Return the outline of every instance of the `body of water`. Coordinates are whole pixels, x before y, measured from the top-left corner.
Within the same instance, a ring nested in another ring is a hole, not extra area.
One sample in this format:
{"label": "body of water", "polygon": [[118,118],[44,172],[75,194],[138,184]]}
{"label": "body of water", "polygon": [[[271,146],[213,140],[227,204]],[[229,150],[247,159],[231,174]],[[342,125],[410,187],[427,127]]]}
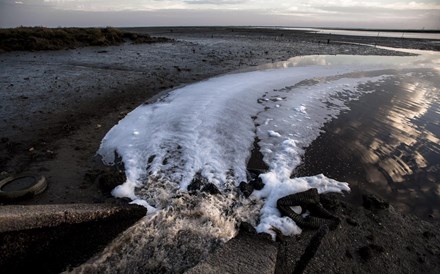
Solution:
{"label": "body of water", "polygon": [[334,35],[339,35],[362,36],[384,37],[401,38],[427,39],[440,40],[440,33],[413,32],[397,31],[380,31],[358,30],[347,30],[331,29],[309,28],[285,28],[281,28],[281,29],[306,31],[314,33]]}

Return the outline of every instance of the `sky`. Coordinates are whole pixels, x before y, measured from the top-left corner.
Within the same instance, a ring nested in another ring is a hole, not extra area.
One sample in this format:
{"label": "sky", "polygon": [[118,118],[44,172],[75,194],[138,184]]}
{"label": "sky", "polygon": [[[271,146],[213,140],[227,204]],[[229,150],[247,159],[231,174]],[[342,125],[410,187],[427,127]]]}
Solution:
{"label": "sky", "polygon": [[62,27],[73,26],[83,27],[92,26],[112,26],[117,27],[142,26],[263,26],[332,27],[357,28],[440,29],[440,0],[418,0],[414,1],[400,0],[377,0],[369,1],[339,0],[275,0],[271,1],[253,0],[129,0],[122,1],[109,0],[0,0],[0,27],[33,26]]}

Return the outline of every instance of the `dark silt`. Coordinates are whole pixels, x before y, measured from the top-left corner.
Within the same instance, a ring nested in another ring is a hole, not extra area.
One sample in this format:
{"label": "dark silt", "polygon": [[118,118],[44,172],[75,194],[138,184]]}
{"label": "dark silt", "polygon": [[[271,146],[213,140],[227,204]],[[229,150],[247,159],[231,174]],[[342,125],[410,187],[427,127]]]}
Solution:
{"label": "dark silt", "polygon": [[357,204],[362,202],[361,193],[370,192],[375,193],[386,199],[401,212],[415,214],[424,219],[439,219],[440,197],[439,179],[440,175],[440,97],[439,92],[440,80],[437,70],[418,69],[411,72],[399,71],[382,82],[365,84],[358,88],[375,92],[361,96],[359,101],[351,101],[348,105],[351,109],[325,125],[322,133],[306,150],[303,163],[294,172],[293,176],[306,176],[321,173],[336,180],[348,182],[353,193],[347,197]]}

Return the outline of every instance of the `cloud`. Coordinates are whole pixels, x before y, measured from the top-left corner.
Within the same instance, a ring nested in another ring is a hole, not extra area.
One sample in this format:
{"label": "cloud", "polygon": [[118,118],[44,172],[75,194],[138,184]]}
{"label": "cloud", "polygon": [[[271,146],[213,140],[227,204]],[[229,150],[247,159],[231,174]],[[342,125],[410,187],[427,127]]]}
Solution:
{"label": "cloud", "polygon": [[203,5],[207,4],[212,5],[229,5],[242,4],[247,2],[249,1],[243,0],[224,0],[220,1],[214,0],[184,0],[183,2],[187,3],[188,4],[193,4],[199,5],[199,4]]}
{"label": "cloud", "polygon": [[415,28],[422,26],[429,28],[440,28],[440,4],[438,0],[380,0],[366,1],[344,0],[280,0],[276,1],[254,0],[129,0],[122,1],[116,0],[0,0],[0,26],[21,25],[81,25],[86,24],[93,25],[136,26],[149,25],[279,25],[302,26],[342,26],[363,27],[375,26]]}
{"label": "cloud", "polygon": [[[325,12],[341,10],[358,9],[368,8],[373,9],[379,9],[383,8],[393,10],[440,10],[440,4],[438,0],[421,0],[417,1],[399,0],[366,1],[350,0],[299,0],[295,1],[287,0],[270,1],[260,0],[127,0],[123,1],[115,0],[16,0],[26,4],[50,6],[57,9],[66,10],[75,10],[94,11],[147,10],[180,9],[210,9],[257,10],[264,12],[276,12],[280,13],[284,11],[309,12]],[[17,2],[12,0],[0,0],[0,2],[12,3]]]}

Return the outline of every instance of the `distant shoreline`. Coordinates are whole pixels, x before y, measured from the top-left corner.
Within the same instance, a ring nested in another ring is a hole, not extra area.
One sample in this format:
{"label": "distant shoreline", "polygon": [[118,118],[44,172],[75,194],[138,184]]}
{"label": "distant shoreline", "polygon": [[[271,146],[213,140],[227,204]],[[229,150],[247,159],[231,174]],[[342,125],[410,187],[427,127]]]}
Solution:
{"label": "distant shoreline", "polygon": [[415,29],[378,29],[358,28],[334,28],[320,27],[315,29],[335,30],[357,31],[364,31],[383,32],[395,32],[400,33],[404,32],[411,33],[440,33],[440,28],[439,30],[429,29],[425,30]]}
{"label": "distant shoreline", "polygon": [[125,42],[130,41],[135,44],[147,43],[166,42],[170,41],[169,39],[152,37],[147,34],[139,34],[131,32],[124,32],[119,29],[110,27],[102,28],[57,28],[35,27],[19,27],[17,28],[0,29],[0,51],[30,51],[53,50],[71,49],[79,47],[96,46],[104,46],[119,45]]}
{"label": "distant shoreline", "polygon": [[[44,27],[32,27],[0,28],[0,52],[17,51],[33,51],[56,50],[71,49],[80,47],[97,46],[110,46],[119,45],[126,42],[130,42],[135,44],[146,43],[169,42],[170,39],[162,37],[154,37],[144,31],[147,29],[152,33],[161,34],[173,32],[173,30],[179,31],[194,30],[196,29],[210,32],[218,30],[222,30],[234,32],[253,31],[266,31],[279,32],[282,37],[286,31],[293,32],[310,33],[318,35],[358,36],[362,37],[393,38],[418,39],[429,40],[435,41],[440,40],[440,30],[423,30],[407,29],[403,30],[391,29],[340,28],[317,28],[295,27],[271,26],[220,26],[214,27],[202,26],[188,27],[184,26],[170,27],[160,26],[162,27],[108,27],[104,28],[96,27],[85,28],[63,27],[54,28]],[[404,34],[421,34],[422,36],[417,36],[409,37]],[[383,35],[386,33],[392,33],[396,35]],[[330,32],[328,31],[338,31],[341,33]],[[424,33],[428,36],[422,38]],[[428,37],[430,35],[436,35],[433,37]]]}

